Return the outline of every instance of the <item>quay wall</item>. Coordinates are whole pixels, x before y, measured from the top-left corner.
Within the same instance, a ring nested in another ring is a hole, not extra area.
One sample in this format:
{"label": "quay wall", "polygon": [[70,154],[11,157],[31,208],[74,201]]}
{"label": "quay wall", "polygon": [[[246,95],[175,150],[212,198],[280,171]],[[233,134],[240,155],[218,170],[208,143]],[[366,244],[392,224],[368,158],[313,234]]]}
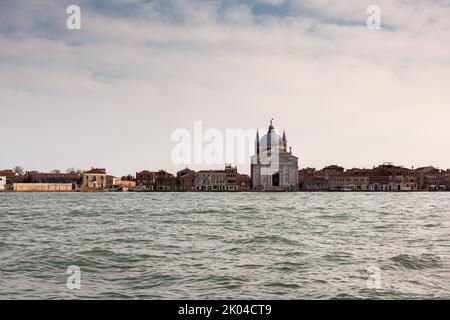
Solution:
{"label": "quay wall", "polygon": [[17,183],[13,185],[13,190],[17,192],[69,192],[73,190],[72,187],[72,183],[51,184],[29,183]]}

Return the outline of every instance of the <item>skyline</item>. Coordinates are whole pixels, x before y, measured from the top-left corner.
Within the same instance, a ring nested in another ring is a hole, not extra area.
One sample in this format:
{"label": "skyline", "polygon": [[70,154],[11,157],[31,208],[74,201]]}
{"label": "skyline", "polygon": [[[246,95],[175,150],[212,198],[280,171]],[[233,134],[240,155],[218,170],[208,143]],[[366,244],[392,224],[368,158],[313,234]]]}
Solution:
{"label": "skyline", "polygon": [[[131,0],[116,0],[102,5],[86,1],[39,1],[31,3],[20,1],[0,4],[0,119],[8,119],[2,123],[0,169],[17,166],[44,171],[55,169],[105,167],[119,175],[129,174],[128,168],[153,168],[174,172],[186,166],[170,164],[172,131],[181,128],[192,129],[194,121],[201,120],[205,127],[218,129],[263,127],[272,116],[278,129],[287,129],[289,142],[299,159],[299,167],[324,167],[330,163],[347,167],[370,167],[385,162],[417,167],[432,165],[443,169],[450,167],[450,156],[445,147],[450,141],[448,125],[450,93],[446,88],[450,73],[450,45],[448,41],[450,6],[434,0],[432,5],[415,1],[405,4],[400,1],[376,1],[382,10],[382,29],[369,31],[365,26],[367,6],[373,1],[211,1],[207,3],[199,1],[144,2]],[[66,6],[78,4],[82,12],[82,30],[65,29]],[[249,167],[238,168],[248,174]]]}
{"label": "skyline", "polygon": [[[0,167],[0,171],[15,171],[15,167],[20,167],[24,173],[31,173],[35,172],[40,173],[52,173],[59,174],[82,173],[97,168],[104,168],[107,170],[108,174],[119,178],[122,177],[132,176],[136,173],[144,171],[156,172],[163,171],[174,174],[185,169],[189,169],[195,171],[213,171],[222,170],[224,166],[228,166],[229,165],[238,169],[239,173],[246,175],[250,175],[250,170],[242,166],[238,166],[232,163],[225,163],[222,165],[208,165],[197,164],[181,166],[176,171],[167,170],[166,167],[160,168],[150,167],[146,167],[125,171],[127,172],[118,174],[103,166],[97,166],[93,165],[89,167],[82,168],[74,166],[65,168],[60,167],[56,167],[50,170],[41,170],[37,167],[29,168],[18,165],[10,167]],[[422,166],[400,164],[388,161],[386,161],[364,167],[350,166],[346,167],[338,163],[331,163],[327,164],[322,167],[310,167],[299,166],[299,171],[311,169],[319,171],[332,167],[340,167],[345,170],[343,172],[354,170],[371,170],[381,166],[392,166],[406,169],[414,171],[415,170],[427,168],[432,168],[440,170],[443,172],[450,171],[450,168],[444,167],[439,167],[433,164],[430,164]]]}

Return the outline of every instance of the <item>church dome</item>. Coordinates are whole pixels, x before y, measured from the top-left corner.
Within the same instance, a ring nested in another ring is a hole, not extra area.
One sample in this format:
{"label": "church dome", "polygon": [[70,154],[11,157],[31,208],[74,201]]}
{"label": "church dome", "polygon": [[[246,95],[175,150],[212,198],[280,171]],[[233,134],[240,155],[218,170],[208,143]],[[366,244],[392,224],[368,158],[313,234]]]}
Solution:
{"label": "church dome", "polygon": [[261,139],[259,141],[259,147],[261,151],[272,150],[276,150],[280,151],[285,149],[285,145],[283,139],[276,133],[272,123],[272,121],[271,120],[268,130],[267,134],[263,135]]}

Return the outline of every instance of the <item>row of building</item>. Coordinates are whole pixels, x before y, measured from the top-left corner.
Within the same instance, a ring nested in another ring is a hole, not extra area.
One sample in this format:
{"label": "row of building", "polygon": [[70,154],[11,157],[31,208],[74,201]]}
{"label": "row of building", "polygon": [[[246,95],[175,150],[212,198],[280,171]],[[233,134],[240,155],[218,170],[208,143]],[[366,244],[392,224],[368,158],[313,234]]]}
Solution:
{"label": "row of building", "polygon": [[[136,173],[136,177],[130,176],[119,178],[107,174],[105,169],[96,168],[80,173],[49,173],[27,172],[22,175],[10,170],[0,170],[0,191],[10,190],[15,191],[134,191],[142,192],[147,191],[248,191],[252,190],[260,191],[249,176],[237,172],[237,168],[228,165],[222,170],[205,170],[195,171],[187,168],[179,171],[174,175],[163,170],[155,171],[144,170]],[[310,191],[441,191],[450,190],[450,170],[441,170],[432,166],[413,169],[392,165],[394,164],[386,163],[370,169],[346,169],[336,165],[328,166],[320,170],[309,168],[302,169],[297,171],[298,187],[291,190]]]}
{"label": "row of building", "polygon": [[285,131],[280,135],[275,131],[272,118],[266,134],[260,138],[257,131],[255,143],[255,154],[251,159],[252,189],[256,191],[294,191],[298,190],[307,191],[408,191],[431,190],[450,190],[450,170],[444,171],[434,167],[408,168],[396,166],[391,163],[386,163],[370,169],[364,169],[355,168],[347,170],[337,165],[328,166],[320,170],[312,168],[298,169],[298,158],[292,152],[292,148],[289,148]]}
{"label": "row of building", "polygon": [[146,170],[136,173],[135,177],[130,176],[119,178],[108,175],[105,169],[96,168],[80,173],[41,173],[31,172],[24,175],[18,175],[12,171],[0,171],[0,190],[31,191],[101,191],[105,190],[120,191],[273,191],[405,191],[432,190],[450,190],[450,170],[441,170],[433,167],[407,168],[386,163],[370,169],[361,169],[355,168],[346,170],[342,167],[336,165],[328,166],[320,170],[309,168],[298,170],[298,158],[292,152],[292,148],[288,144],[285,130],[280,136],[275,130],[272,118],[266,133],[260,138],[257,131],[255,143],[255,155],[251,157],[251,177],[237,172],[237,168],[227,164],[223,170],[205,170],[195,171],[187,168],[180,171],[175,175],[162,170],[154,172]]}
{"label": "row of building", "polygon": [[44,173],[33,171],[22,174],[16,172],[12,170],[0,170],[0,191],[6,190],[13,191],[94,191],[118,189],[121,188],[127,190],[135,187],[135,180],[131,177],[117,178],[106,173],[106,169],[93,168],[85,172],[57,173]]}
{"label": "row of building", "polygon": [[390,163],[386,163],[370,169],[361,169],[355,168],[346,170],[342,167],[336,165],[328,166],[320,170],[312,168],[306,168],[298,171],[298,175],[299,189],[306,191],[417,191],[421,190],[436,191],[450,190],[450,170],[441,170],[431,166],[411,169],[400,166],[396,166]]}
{"label": "row of building", "polygon": [[238,173],[237,168],[227,164],[223,170],[205,170],[195,171],[188,168],[178,171],[176,175],[171,174],[165,171],[152,172],[147,170],[136,173],[136,191],[251,191],[251,178],[247,175]]}
{"label": "row of building", "polygon": [[237,168],[228,165],[222,170],[205,170],[195,171],[188,168],[181,170],[175,175],[163,170],[155,171],[144,170],[136,173],[136,177],[130,176],[119,178],[107,174],[106,169],[100,168],[95,168],[79,173],[51,173],[27,172],[24,174],[19,174],[11,170],[4,170],[0,171],[0,191],[10,190],[11,191],[39,191],[43,192],[60,191],[80,191],[84,192],[95,191],[136,191],[140,192],[149,191],[250,191],[251,187],[251,181],[249,176],[237,172]]}

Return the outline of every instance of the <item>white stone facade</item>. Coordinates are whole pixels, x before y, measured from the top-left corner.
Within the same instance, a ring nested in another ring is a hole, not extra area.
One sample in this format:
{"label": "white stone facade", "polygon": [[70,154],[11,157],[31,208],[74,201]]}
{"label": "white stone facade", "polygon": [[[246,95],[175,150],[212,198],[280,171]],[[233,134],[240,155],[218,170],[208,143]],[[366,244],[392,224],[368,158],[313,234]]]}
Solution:
{"label": "white stone facade", "polygon": [[2,191],[6,189],[6,176],[0,176],[0,191]]}
{"label": "white stone facade", "polygon": [[293,191],[298,190],[298,158],[292,154],[291,149],[288,153],[286,134],[284,132],[282,138],[277,134],[271,122],[267,134],[260,139],[257,133],[255,154],[251,159],[251,170],[253,191]]}

